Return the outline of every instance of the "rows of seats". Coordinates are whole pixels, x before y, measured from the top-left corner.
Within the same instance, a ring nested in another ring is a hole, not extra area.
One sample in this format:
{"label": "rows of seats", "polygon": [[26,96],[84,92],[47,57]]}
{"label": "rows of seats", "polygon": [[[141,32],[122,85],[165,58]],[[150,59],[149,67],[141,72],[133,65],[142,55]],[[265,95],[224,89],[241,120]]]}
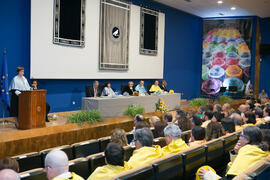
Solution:
{"label": "rows of seats", "polygon": [[207,164],[218,170],[217,172],[221,172],[226,168],[223,166],[229,162],[229,158],[227,155],[229,151],[233,149],[238,140],[239,136],[239,132],[236,132],[208,142],[204,145],[195,147],[178,153],[169,155],[154,161],[150,165],[143,166],[124,172],[113,178],[119,180],[126,179],[130,180],[137,179],[141,178],[151,180],[176,179],[194,179],[194,175],[199,167]]}

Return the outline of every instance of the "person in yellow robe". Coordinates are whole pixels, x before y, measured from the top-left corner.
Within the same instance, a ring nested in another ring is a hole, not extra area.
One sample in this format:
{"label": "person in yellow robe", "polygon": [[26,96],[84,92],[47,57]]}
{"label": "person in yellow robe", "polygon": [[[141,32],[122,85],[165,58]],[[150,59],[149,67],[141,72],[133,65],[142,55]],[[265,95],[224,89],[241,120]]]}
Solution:
{"label": "person in yellow robe", "polygon": [[[240,174],[264,158],[268,156],[268,154],[265,150],[265,146],[262,145],[262,133],[260,129],[258,127],[254,126],[248,126],[243,129],[243,130],[238,142],[234,150],[237,155],[231,165],[231,166],[228,171],[225,178],[232,178]],[[216,179],[220,179],[222,178],[211,171],[202,168],[197,174],[200,178],[200,179],[209,180]]]}
{"label": "person in yellow robe", "polygon": [[147,164],[154,160],[159,158],[163,156],[162,150],[161,150],[160,146],[153,146],[153,136],[152,131],[148,128],[144,128],[140,129],[137,129],[134,134],[134,138],[136,149],[137,150],[134,150],[133,154],[130,158],[128,162],[129,165],[134,168],[139,166]]}
{"label": "person in yellow robe", "polygon": [[110,178],[120,173],[129,169],[131,169],[125,161],[124,163],[124,150],[122,146],[120,144],[111,142],[111,143],[108,144],[105,150],[105,161],[106,165],[96,168],[94,172],[89,176],[87,180],[100,180]]}
{"label": "person in yellow robe", "polygon": [[73,172],[69,172],[69,165],[68,158],[65,152],[64,152],[60,150],[51,150],[47,155],[45,159],[45,167],[47,175],[48,180],[84,180],[83,178]]}
{"label": "person in yellow robe", "polygon": [[149,91],[149,92],[154,93],[158,91],[162,92],[160,91],[162,91],[160,87],[159,86],[159,82],[157,79],[155,82],[151,87]]}
{"label": "person in yellow robe", "polygon": [[165,141],[166,141],[167,146],[163,147],[162,150],[164,155],[167,155],[172,153],[176,153],[184,150],[189,148],[186,143],[182,140],[181,136],[181,132],[180,128],[176,125],[170,124],[164,128]]}
{"label": "person in yellow robe", "polygon": [[205,133],[205,128],[199,126],[195,126],[192,128],[191,139],[190,137],[189,147],[193,147],[201,145],[205,143],[206,142],[205,137],[206,131]]}

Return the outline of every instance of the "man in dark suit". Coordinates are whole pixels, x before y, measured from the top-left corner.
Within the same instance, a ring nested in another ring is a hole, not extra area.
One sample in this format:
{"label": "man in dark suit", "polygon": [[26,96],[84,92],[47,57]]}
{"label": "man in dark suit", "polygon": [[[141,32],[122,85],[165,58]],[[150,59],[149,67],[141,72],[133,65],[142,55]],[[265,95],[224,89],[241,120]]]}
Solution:
{"label": "man in dark suit", "polygon": [[102,90],[100,86],[99,87],[99,83],[98,81],[94,81],[93,84],[93,86],[85,86],[85,89],[86,97],[100,97],[101,95]]}
{"label": "man in dark suit", "polygon": [[128,86],[124,86],[122,94],[123,93],[124,95],[124,93],[128,93],[131,97],[135,91],[134,84],[132,81],[129,81]]}

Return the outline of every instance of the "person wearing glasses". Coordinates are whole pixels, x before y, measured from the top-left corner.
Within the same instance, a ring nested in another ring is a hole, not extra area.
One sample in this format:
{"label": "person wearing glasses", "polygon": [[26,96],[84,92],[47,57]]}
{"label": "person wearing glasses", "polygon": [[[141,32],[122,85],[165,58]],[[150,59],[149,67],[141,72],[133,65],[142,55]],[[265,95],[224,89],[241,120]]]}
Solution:
{"label": "person wearing glasses", "polygon": [[73,172],[69,172],[69,165],[68,158],[65,152],[64,152],[60,150],[51,150],[47,155],[45,159],[45,167],[48,180],[84,180],[83,178]]}

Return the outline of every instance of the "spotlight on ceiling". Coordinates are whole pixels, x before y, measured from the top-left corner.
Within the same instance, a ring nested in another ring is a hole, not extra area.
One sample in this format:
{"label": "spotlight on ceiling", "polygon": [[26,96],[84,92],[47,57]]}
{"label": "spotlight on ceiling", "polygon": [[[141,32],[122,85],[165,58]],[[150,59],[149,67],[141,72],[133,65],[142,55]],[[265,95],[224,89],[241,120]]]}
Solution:
{"label": "spotlight on ceiling", "polygon": [[220,0],[216,2],[219,4],[222,4],[224,2]]}
{"label": "spotlight on ceiling", "polygon": [[231,7],[231,10],[236,10],[236,7]]}

